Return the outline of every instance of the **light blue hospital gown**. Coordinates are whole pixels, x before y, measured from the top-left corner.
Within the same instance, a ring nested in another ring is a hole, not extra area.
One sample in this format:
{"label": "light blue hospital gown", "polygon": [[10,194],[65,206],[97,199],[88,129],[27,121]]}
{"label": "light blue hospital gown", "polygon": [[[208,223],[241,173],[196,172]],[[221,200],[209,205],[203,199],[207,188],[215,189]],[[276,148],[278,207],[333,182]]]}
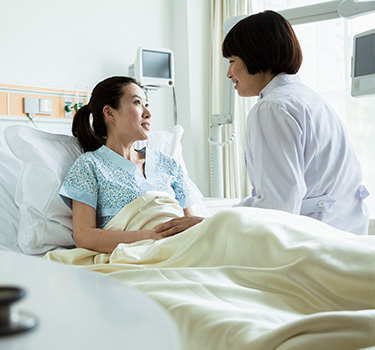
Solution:
{"label": "light blue hospital gown", "polygon": [[183,208],[189,207],[202,197],[201,193],[174,159],[158,151],[146,147],[139,152],[146,153],[145,169],[146,179],[135,164],[103,145],[96,151],[83,153],[75,162],[67,174],[59,193],[63,200],[70,206],[72,199],[89,205],[96,209],[97,227],[102,228],[127,204],[131,202],[144,193],[150,191],[162,191],[173,195]]}

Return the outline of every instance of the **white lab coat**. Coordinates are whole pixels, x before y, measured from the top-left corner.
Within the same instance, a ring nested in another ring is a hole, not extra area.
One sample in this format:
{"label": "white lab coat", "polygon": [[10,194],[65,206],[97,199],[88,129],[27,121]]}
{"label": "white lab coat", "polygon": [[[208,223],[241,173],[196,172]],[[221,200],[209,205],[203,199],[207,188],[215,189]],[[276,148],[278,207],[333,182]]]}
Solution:
{"label": "white lab coat", "polygon": [[253,187],[253,195],[242,200],[239,205],[283,210],[288,212],[309,216],[327,223],[337,228],[358,234],[367,234],[369,218],[368,210],[363,200],[368,194],[366,188],[361,185],[362,171],[342,122],[323,98],[302,83],[297,75],[278,74],[261,92],[257,104],[252,108],[247,119],[245,157],[248,174]]}

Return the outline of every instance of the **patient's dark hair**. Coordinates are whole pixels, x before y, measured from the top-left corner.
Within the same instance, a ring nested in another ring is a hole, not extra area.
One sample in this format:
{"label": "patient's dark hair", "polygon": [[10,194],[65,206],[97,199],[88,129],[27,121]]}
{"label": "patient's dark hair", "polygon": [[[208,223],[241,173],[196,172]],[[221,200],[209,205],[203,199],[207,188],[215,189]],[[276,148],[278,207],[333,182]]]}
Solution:
{"label": "patient's dark hair", "polygon": [[254,74],[262,72],[270,72],[276,75],[282,72],[290,74],[296,74],[302,63],[302,52],[299,42],[291,25],[283,16],[273,11],[266,11],[246,17],[236,24],[229,32],[225,38],[222,47],[222,53],[225,58],[236,56],[243,60],[247,68],[248,74]]}
{"label": "patient's dark hair", "polygon": [[[73,135],[78,138],[78,140],[84,152],[96,150],[106,143],[107,129],[104,119],[103,109],[107,104],[114,109],[118,109],[120,106],[120,101],[124,93],[124,87],[130,84],[135,84],[139,85],[136,80],[128,77],[119,76],[115,76],[106,79],[97,84],[93,90],[89,103],[81,107],[76,113],[73,120],[72,129]],[[90,117],[91,113],[93,117],[91,124]]]}

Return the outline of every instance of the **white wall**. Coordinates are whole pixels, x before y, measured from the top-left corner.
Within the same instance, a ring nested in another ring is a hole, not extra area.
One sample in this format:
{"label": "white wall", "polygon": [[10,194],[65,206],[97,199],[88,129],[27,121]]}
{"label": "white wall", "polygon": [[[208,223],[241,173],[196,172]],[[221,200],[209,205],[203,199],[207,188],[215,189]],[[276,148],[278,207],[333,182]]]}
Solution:
{"label": "white wall", "polygon": [[[110,75],[128,75],[128,65],[134,62],[136,50],[140,46],[171,48],[175,53],[176,87],[178,114],[178,121],[185,129],[183,140],[184,157],[190,175],[204,194],[208,195],[209,186],[207,150],[208,120],[209,0],[63,0],[14,0],[0,2],[1,19],[0,24],[0,82],[7,84],[61,88],[74,90],[76,86],[80,90],[92,89],[95,84]],[[154,130],[167,129],[173,125],[173,100],[172,89],[163,89],[153,94],[150,99]]]}
{"label": "white wall", "polygon": [[183,155],[191,177],[205,196],[209,196],[209,176],[208,145],[209,103],[210,44],[209,40],[210,30],[210,0],[178,0],[173,2],[173,25],[174,29],[173,44],[177,63],[176,70],[176,91],[178,103],[179,123],[184,127],[185,131],[182,142],[183,146]]}

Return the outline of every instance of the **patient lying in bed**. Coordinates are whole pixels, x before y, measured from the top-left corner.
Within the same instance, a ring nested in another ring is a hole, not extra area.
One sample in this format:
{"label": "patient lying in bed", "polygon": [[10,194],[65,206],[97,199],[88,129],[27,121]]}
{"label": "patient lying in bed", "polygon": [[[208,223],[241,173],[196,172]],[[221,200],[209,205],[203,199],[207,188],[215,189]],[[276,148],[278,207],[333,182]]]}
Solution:
{"label": "patient lying in bed", "polygon": [[[86,152],[78,158],[65,178],[60,194],[67,202],[73,201],[73,232],[77,248],[64,251],[52,251],[44,255],[46,259],[74,265],[81,265],[90,270],[106,273],[138,288],[163,305],[174,318],[179,328],[185,349],[335,349],[356,349],[373,345],[374,301],[374,237],[358,236],[338,230],[314,219],[271,210],[251,208],[236,208],[221,212],[206,220],[192,215],[191,205],[199,198],[199,192],[181,168],[172,158],[148,148],[134,151],[133,142],[149,137],[150,115],[143,92],[135,83],[122,78],[110,78],[101,83],[94,89],[90,104],[77,111],[72,130]],[[99,92],[108,85],[117,91],[118,103],[106,103],[103,94]],[[87,123],[91,112],[94,116],[93,136]]]}
{"label": "patient lying in bed", "polygon": [[[316,349],[359,349],[374,345],[374,310],[375,242],[373,236],[359,236],[341,231],[314,219],[273,210],[253,208],[235,208],[222,211],[178,234],[159,240],[147,239],[128,244],[120,244],[109,254],[81,248],[46,253],[46,259],[67,264],[80,265],[87,269],[107,274],[137,288],[164,306],[175,320],[180,330],[185,349]],[[104,227],[109,230],[124,231],[147,230],[173,218],[183,215],[179,202],[165,192],[151,191],[143,194],[120,210]]]}
{"label": "patient lying in bed", "polygon": [[[89,104],[79,109],[74,118],[72,131],[79,141],[85,153],[78,158],[66,176],[60,194],[67,204],[72,205],[73,215],[73,233],[76,246],[103,252],[111,252],[120,243],[129,243],[150,238],[156,240],[178,233],[202,221],[202,217],[193,216],[191,205],[201,198],[201,194],[179,164],[172,158],[162,153],[146,147],[137,151],[133,147],[134,142],[147,139],[149,135],[151,117],[144,92],[134,80],[126,77],[112,77],[101,82],[94,88]],[[126,205],[144,193],[151,190],[163,191],[170,194],[177,199],[182,209],[180,218],[161,226],[135,230],[103,230],[107,223]],[[93,117],[93,128],[90,123],[90,113]]]}
{"label": "patient lying in bed", "polygon": [[[110,144],[111,139],[96,123],[93,128],[101,135],[99,149],[109,148],[109,159],[102,157],[98,162],[90,155],[92,164],[85,162],[89,175],[74,179],[68,175],[62,191],[73,192],[76,185],[69,187],[71,181],[83,187],[82,198],[75,193],[65,198],[88,207],[89,214],[79,209],[74,235],[84,243],[90,232],[100,232],[105,239],[118,232],[121,239],[130,232],[141,233],[132,243],[115,243],[105,249],[96,249],[93,245],[77,244],[84,247],[49,252],[43,258],[107,274],[137,288],[162,305],[174,318],[179,328],[185,349],[229,350],[234,349],[358,349],[374,346],[375,236],[358,236],[338,230],[317,220],[279,211],[251,208],[236,208],[221,212],[203,221],[199,218],[188,216],[190,205],[201,196],[181,167],[170,158],[149,148],[142,152],[129,151],[124,142],[119,142],[120,149]],[[17,201],[20,216],[18,237],[23,253],[42,254],[58,246],[70,247],[73,243],[71,239],[71,212],[57,195],[63,177],[80,152],[71,148],[76,138],[42,134],[40,130],[8,129],[7,142],[11,143],[12,149],[26,164],[17,187]],[[103,117],[110,124],[115,126],[123,140],[146,139],[150,120],[143,98],[135,93],[128,105],[124,100],[116,107],[103,107]],[[112,192],[107,186],[100,190],[91,183],[109,176],[115,168],[132,190],[126,193],[116,181]],[[68,153],[74,153],[74,158],[65,169],[60,165],[68,159]],[[80,134],[84,139],[86,150],[95,153],[85,136]],[[39,200],[38,185],[43,187],[45,196]],[[144,232],[150,232],[164,239],[151,239]],[[151,164],[154,159],[161,159],[159,168]],[[120,199],[113,200],[109,194],[120,193]],[[112,94],[123,96],[124,89],[120,88]],[[99,198],[99,192],[103,197],[103,205],[93,199]],[[96,106],[82,107],[92,113]],[[43,145],[31,152],[42,138]],[[82,228],[87,231],[81,237],[79,232]],[[123,118],[126,111],[131,118]],[[25,148],[25,138],[30,138]],[[93,172],[97,164],[100,170]],[[101,241],[91,242],[99,246]],[[55,147],[48,147],[52,141]]]}

